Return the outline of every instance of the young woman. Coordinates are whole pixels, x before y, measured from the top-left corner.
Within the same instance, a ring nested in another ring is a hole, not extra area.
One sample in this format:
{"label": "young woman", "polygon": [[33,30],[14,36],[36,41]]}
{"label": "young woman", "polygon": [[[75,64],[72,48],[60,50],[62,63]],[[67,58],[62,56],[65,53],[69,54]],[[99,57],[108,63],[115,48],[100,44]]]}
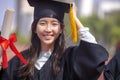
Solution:
{"label": "young woman", "polygon": [[79,37],[81,40],[79,46],[73,46],[66,48],[65,49],[64,29],[64,25],[63,20],[65,11],[70,9],[70,4],[55,1],[49,0],[28,0],[28,1],[30,5],[35,7],[34,14],[34,20],[32,24],[31,44],[30,48],[22,52],[23,56],[27,59],[28,63],[27,65],[23,65],[23,63],[16,57],[15,57],[9,62],[9,66],[7,69],[3,70],[2,69],[2,73],[1,80],[97,80],[102,71],[104,67],[105,60],[106,60],[108,56],[107,52],[102,46],[98,45],[94,37],[90,34],[89,29],[89,28],[84,27],[80,22],[76,15],[77,10],[76,9],[75,4],[73,4],[73,7],[74,17],[77,27],[78,33],[80,33]]}

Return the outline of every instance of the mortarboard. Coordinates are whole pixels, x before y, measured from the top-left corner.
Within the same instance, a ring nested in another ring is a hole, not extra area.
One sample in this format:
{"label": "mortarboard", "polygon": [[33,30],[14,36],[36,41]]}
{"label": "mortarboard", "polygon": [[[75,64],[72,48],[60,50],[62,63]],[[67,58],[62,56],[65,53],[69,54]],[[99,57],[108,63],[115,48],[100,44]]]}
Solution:
{"label": "mortarboard", "polygon": [[72,8],[72,4],[68,3],[61,2],[52,0],[28,0],[28,2],[30,5],[30,6],[34,7],[34,19],[39,19],[45,17],[49,17],[58,19],[62,24],[63,22],[65,12],[66,13],[70,13],[70,18],[72,34],[73,42],[77,42],[77,35],[76,26],[73,16]]}

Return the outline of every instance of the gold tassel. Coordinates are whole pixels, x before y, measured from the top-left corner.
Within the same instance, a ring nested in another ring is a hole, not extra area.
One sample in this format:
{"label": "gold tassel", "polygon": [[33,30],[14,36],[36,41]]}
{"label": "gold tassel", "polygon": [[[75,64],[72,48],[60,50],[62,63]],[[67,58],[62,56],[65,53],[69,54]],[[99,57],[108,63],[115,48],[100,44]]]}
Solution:
{"label": "gold tassel", "polygon": [[76,24],[74,19],[72,7],[72,2],[70,5],[70,12],[69,13],[71,26],[72,38],[73,42],[76,43],[77,41],[77,33]]}

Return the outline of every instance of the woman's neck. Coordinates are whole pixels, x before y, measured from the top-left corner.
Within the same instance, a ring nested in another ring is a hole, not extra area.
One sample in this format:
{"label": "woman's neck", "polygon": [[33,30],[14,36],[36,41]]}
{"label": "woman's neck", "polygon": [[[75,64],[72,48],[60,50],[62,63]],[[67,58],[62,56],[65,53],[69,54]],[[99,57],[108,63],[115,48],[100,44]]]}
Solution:
{"label": "woman's neck", "polygon": [[41,44],[41,51],[53,51],[54,47],[54,44],[47,45],[45,44]]}

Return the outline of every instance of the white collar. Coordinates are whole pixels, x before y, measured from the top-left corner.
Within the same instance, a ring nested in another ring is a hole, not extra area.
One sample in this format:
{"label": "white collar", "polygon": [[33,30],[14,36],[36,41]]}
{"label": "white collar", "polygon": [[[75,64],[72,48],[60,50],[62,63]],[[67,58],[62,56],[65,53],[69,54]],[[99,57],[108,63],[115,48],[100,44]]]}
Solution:
{"label": "white collar", "polygon": [[52,53],[51,51],[41,51],[40,54],[39,58],[44,57],[49,58]]}
{"label": "white collar", "polygon": [[39,70],[40,70],[49,58],[51,56],[52,52],[50,51],[43,51],[39,53],[41,54],[40,55],[35,64],[35,67]]}

